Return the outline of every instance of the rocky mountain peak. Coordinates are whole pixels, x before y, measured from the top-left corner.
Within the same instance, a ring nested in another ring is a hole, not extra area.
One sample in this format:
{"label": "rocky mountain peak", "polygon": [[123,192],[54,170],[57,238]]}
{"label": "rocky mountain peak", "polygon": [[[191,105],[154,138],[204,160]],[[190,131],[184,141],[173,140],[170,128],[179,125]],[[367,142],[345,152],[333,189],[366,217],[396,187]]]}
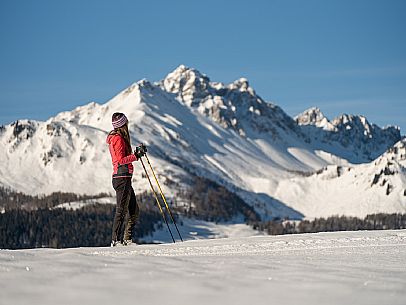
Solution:
{"label": "rocky mountain peak", "polygon": [[185,102],[186,105],[191,106],[196,106],[200,100],[207,96],[211,92],[210,80],[207,76],[201,73],[197,70],[192,68],[186,67],[185,65],[181,65],[172,72],[170,72],[162,82],[163,89],[168,92],[177,94],[181,100]]}
{"label": "rocky mountain peak", "polygon": [[334,126],[321,111],[320,108],[314,107],[313,107],[306,110],[294,118],[297,123],[297,124],[302,125],[315,125],[314,126],[322,128],[326,130],[334,130],[335,128]]}
{"label": "rocky mountain peak", "polygon": [[176,94],[178,99],[186,105],[196,109],[201,113],[209,117],[224,127],[233,129],[243,136],[246,135],[247,128],[261,132],[270,132],[274,138],[279,137],[279,129],[281,128],[287,131],[296,128],[293,120],[288,116],[278,107],[270,103],[266,103],[262,98],[258,96],[246,78],[240,78],[227,85],[216,82],[211,82],[209,78],[195,69],[181,65],[160,82],[161,88],[168,92]]}
{"label": "rocky mountain peak", "polygon": [[251,88],[247,79],[245,78],[241,78],[237,80],[236,80],[228,86],[231,89],[236,89],[242,92],[247,91]]}
{"label": "rocky mountain peak", "polygon": [[359,115],[343,114],[330,121],[324,116],[318,108],[311,108],[294,118],[297,123],[303,128],[304,132],[310,136],[310,140],[315,142],[320,141],[325,144],[338,142],[347,150],[354,151],[353,155],[347,157],[350,161],[355,163],[371,161],[376,158],[395,143],[401,139],[399,128],[391,126],[382,128],[374,124],[370,124],[365,116]]}
{"label": "rocky mountain peak", "polygon": [[398,127],[390,126],[382,128],[374,124],[369,123],[365,116],[359,115],[352,115],[344,114],[332,120],[332,123],[337,129],[339,131],[348,137],[352,138],[355,137],[360,139],[360,141],[365,142],[372,140],[382,143],[386,142],[391,143],[395,143],[401,139],[400,131]]}
{"label": "rocky mountain peak", "polygon": [[356,129],[357,131],[361,131],[361,135],[362,134],[366,137],[372,137],[372,132],[374,127],[372,126],[364,116],[360,115],[356,115],[342,114],[333,120],[332,124],[338,129],[340,130],[344,130],[344,129],[349,131],[353,129]]}

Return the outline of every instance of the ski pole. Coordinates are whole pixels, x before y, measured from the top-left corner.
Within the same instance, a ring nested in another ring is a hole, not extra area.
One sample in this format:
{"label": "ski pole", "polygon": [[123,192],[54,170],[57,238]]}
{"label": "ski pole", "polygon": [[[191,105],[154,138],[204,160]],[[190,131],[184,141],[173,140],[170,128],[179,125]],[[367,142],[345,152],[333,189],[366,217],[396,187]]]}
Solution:
{"label": "ski pole", "polygon": [[160,203],[158,199],[158,197],[153,187],[149,176],[143,162],[142,158],[140,158],[140,160],[144,170],[149,182],[151,189],[152,190],[157,204],[161,213],[166,224],[173,241],[174,244],[175,242],[175,240],[170,229],[167,219],[164,212],[163,211]]}
{"label": "ski pole", "polygon": [[174,217],[168,204],[162,190],[154,171],[148,157],[146,153],[145,152],[145,156],[152,172],[159,189],[161,196],[164,202],[166,207],[169,212],[171,218],[175,226],[181,240],[183,243],[183,240],[180,233]]}

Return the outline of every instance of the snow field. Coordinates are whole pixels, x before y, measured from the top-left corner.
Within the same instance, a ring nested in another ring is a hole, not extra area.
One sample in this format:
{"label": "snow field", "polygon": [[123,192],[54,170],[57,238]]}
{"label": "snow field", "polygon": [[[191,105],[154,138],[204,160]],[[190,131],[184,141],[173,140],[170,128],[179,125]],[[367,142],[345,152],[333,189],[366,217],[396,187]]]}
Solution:
{"label": "snow field", "polygon": [[392,231],[368,231],[268,236],[239,237],[209,240],[193,240],[184,243],[107,248],[45,249],[0,251],[0,284],[2,288],[0,304],[137,304],[271,304],[405,304],[406,294],[406,230]]}
{"label": "snow field", "polygon": [[[186,240],[192,240],[203,239],[246,237],[260,235],[264,235],[264,233],[253,229],[252,227],[243,223],[224,223],[222,224],[183,217],[180,217],[177,221],[178,228],[183,239]],[[149,243],[171,243],[172,241],[167,227],[163,224],[162,228],[156,228],[152,235],[142,237],[142,242]],[[175,239],[178,240],[179,236],[173,224],[171,222],[170,227]]]}

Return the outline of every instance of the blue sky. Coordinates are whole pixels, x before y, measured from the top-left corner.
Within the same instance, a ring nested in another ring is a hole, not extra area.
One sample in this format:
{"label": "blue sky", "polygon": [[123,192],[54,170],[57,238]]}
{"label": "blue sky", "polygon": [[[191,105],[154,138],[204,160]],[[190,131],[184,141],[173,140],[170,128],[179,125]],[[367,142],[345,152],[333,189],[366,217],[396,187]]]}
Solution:
{"label": "blue sky", "polygon": [[92,101],[103,103],[132,83],[144,78],[157,82],[181,63],[207,74],[213,81],[230,82],[241,77],[248,78],[252,87],[265,99],[278,104],[290,115],[294,115],[312,106],[318,106],[330,119],[342,113],[364,114],[370,121],[382,126],[391,124],[400,126],[403,135],[406,130],[406,1],[385,0],[379,1],[342,0],[228,1],[221,0],[189,1],[101,1],[40,1],[0,1],[0,125],[21,118],[44,120],[58,113]]}

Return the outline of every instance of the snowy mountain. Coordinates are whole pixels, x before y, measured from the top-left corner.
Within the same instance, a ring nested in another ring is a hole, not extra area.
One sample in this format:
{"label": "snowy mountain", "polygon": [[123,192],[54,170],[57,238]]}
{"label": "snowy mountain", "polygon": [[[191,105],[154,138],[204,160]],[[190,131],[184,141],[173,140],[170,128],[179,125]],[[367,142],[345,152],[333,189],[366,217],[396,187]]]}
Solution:
{"label": "snowy mountain", "polygon": [[318,108],[311,108],[295,117],[296,122],[302,127],[303,132],[309,136],[309,142],[323,150],[332,152],[337,154],[336,147],[337,142],[341,147],[342,153],[338,153],[343,157],[353,163],[362,163],[372,161],[390,146],[400,140],[400,132],[399,128],[391,126],[381,128],[374,124],[370,124],[364,116],[342,114],[330,122]]}
{"label": "snowy mountain", "polygon": [[[369,182],[370,176],[355,175],[347,182],[351,187],[355,182],[363,187],[343,191],[340,179],[331,179],[329,194],[340,202],[325,210],[324,189],[318,189],[310,183],[321,172],[327,173],[334,168],[350,168],[349,173],[363,172],[366,167],[371,175],[380,169],[377,163],[354,164],[368,161],[374,156],[378,157],[400,140],[400,130],[393,127],[382,129],[359,116],[343,116],[330,122],[316,108],[292,119],[280,107],[265,101],[257,95],[246,79],[240,79],[228,85],[214,82],[198,71],[181,65],[160,82],[152,83],[144,79],[135,83],[104,104],[92,103],[58,115],[44,122],[21,120],[0,128],[0,143],[4,148],[0,153],[0,184],[30,194],[38,194],[59,191],[92,194],[112,191],[110,178],[111,172],[111,162],[105,139],[111,127],[111,114],[117,111],[124,112],[129,118],[133,145],[142,141],[149,146],[151,161],[169,197],[177,196],[179,190],[188,187],[193,176],[202,176],[217,182],[236,193],[249,204],[265,219],[276,217],[300,218],[304,215],[310,217],[322,215],[326,212],[337,214],[355,214],[395,210],[404,211],[404,197],[390,195],[374,198],[368,195],[377,187]],[[399,161],[398,171],[393,175],[391,184],[394,191],[404,189],[405,178],[404,163]],[[133,186],[138,191],[148,190],[149,186],[142,175],[142,168],[137,163]],[[359,202],[349,201],[348,196],[352,192],[359,194]],[[307,198],[304,194],[313,189],[312,197]]]}
{"label": "snowy mountain", "polygon": [[[274,195],[278,199],[306,215],[312,215],[318,217],[345,214],[362,217],[369,213],[376,213],[380,212],[393,213],[406,212],[406,138],[397,143],[381,156],[370,163],[346,166],[330,165],[320,170],[308,177],[296,177],[282,181]],[[290,192],[285,191],[290,188]]]}
{"label": "snowy mountain", "polygon": [[281,130],[287,133],[292,133],[302,136],[298,127],[292,118],[287,115],[281,108],[271,103],[267,103],[255,93],[254,89],[250,87],[247,79],[241,78],[226,86],[221,83],[212,83],[207,76],[203,75],[198,71],[181,65],[161,82],[161,88],[168,92],[176,94],[177,99],[188,106],[197,109],[199,113],[206,115],[225,128],[231,128],[237,131],[240,135],[248,137],[252,135],[257,136],[254,132],[265,133],[267,137],[270,135],[275,138],[281,138]]}

